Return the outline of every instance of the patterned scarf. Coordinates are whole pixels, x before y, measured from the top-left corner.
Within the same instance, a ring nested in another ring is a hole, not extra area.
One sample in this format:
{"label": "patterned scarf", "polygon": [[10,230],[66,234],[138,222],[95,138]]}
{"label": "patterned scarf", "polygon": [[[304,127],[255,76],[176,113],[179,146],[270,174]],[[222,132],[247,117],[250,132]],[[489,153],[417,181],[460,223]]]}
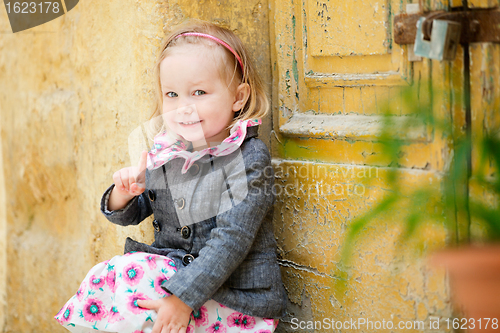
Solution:
{"label": "patterned scarf", "polygon": [[208,147],[199,151],[188,151],[186,145],[180,140],[175,140],[165,132],[160,133],[154,137],[153,147],[148,154],[147,169],[153,170],[158,168],[175,158],[184,158],[185,162],[181,170],[182,174],[186,173],[194,163],[205,155],[209,154],[215,156],[224,156],[230,154],[239,148],[246,137],[247,127],[261,125],[261,119],[249,119],[243,121],[239,120],[231,127],[229,136],[218,145],[214,147]]}

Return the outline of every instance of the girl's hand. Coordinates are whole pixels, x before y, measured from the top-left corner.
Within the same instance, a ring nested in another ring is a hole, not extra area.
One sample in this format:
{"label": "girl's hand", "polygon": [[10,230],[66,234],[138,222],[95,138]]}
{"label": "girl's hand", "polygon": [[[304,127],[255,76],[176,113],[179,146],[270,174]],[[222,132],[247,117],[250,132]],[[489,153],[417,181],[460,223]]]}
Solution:
{"label": "girl's hand", "polygon": [[193,309],[187,305],[175,295],[172,295],[156,300],[138,300],[137,303],[140,307],[155,310],[158,315],[151,333],[186,333],[189,322],[190,315]]}
{"label": "girl's hand", "polygon": [[147,151],[142,151],[138,167],[127,167],[119,170],[113,174],[113,180],[117,189],[119,193],[137,196],[143,193],[145,189],[145,174],[147,159]]}
{"label": "girl's hand", "polygon": [[141,194],[144,192],[146,186],[145,181],[145,174],[147,163],[147,151],[142,151],[139,163],[137,167],[127,167],[119,170],[113,174],[113,179],[115,186],[111,192],[108,204],[108,209],[113,210],[117,210],[123,208],[132,198]]}

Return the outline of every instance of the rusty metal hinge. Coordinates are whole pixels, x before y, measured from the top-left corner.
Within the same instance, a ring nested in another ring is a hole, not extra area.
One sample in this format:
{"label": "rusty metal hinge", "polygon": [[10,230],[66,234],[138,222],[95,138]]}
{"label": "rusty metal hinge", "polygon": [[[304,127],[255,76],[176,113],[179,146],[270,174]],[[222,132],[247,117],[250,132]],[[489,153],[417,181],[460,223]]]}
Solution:
{"label": "rusty metal hinge", "polygon": [[473,9],[466,11],[462,11],[446,12],[442,11],[425,14],[421,13],[417,14],[402,14],[394,16],[394,41],[398,44],[415,44],[417,28],[417,21],[422,17],[426,18],[423,24],[422,29],[425,39],[429,39],[431,34],[433,20],[444,20],[457,22],[461,24],[461,28],[460,43],[470,43],[485,42],[500,43],[500,10],[497,8],[490,8],[486,9]]}

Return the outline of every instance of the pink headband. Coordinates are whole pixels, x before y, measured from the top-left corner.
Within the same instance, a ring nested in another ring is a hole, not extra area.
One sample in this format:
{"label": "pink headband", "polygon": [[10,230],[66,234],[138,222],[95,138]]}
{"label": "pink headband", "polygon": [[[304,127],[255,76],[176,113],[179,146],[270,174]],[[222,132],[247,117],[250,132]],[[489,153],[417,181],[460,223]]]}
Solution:
{"label": "pink headband", "polygon": [[174,37],[173,39],[176,39],[181,36],[195,36],[208,38],[213,40],[224,46],[227,49],[235,56],[238,61],[239,64],[242,71],[243,77],[244,75],[244,68],[240,57],[239,56],[227,43],[220,39],[211,35],[202,33],[192,32],[185,32],[187,33],[182,33]]}

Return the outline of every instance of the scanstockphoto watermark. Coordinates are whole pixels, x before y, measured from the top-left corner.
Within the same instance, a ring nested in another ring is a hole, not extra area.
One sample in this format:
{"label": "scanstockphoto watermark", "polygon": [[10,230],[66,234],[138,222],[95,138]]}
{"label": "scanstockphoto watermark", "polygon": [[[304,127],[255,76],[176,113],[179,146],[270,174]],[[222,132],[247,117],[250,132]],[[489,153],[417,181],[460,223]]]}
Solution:
{"label": "scanstockphoto watermark", "polygon": [[378,178],[378,168],[374,167],[342,166],[332,166],[321,164],[314,164],[310,163],[298,166],[297,165],[283,164],[261,168],[259,164],[255,163],[250,168],[253,172],[263,173],[264,178],[269,178],[274,177],[275,181],[272,190],[276,196],[302,196],[304,195],[316,197],[335,196],[339,197],[356,196],[366,196],[367,188],[366,184],[369,179]]}
{"label": "scanstockphoto watermark", "polygon": [[[201,146],[206,147],[212,156],[211,149],[215,149],[220,152],[214,155],[213,171],[230,173],[237,169],[242,172],[236,172],[229,178],[229,182],[236,182],[236,178],[240,177],[247,185],[247,175],[249,178],[248,187],[240,192],[246,194],[249,188],[252,194],[265,195],[272,193],[277,196],[315,197],[319,198],[332,197],[340,199],[355,196],[359,197],[368,195],[368,185],[372,179],[379,178],[379,168],[371,166],[335,165],[320,163],[297,163],[283,162],[267,164],[262,161],[251,162],[247,165],[243,162],[234,162],[242,160],[236,157],[241,155],[240,147],[230,140],[239,132],[233,132],[231,136],[216,146],[205,142]],[[142,124],[131,132],[128,140],[131,165],[136,165],[142,150],[147,149],[161,160],[163,155],[168,155],[171,147],[182,141],[188,150],[190,143],[186,138],[196,137],[205,138],[203,128],[200,124],[188,130],[184,129],[174,131],[175,120],[172,124],[172,118],[189,112],[194,120],[199,120],[196,105],[190,105],[185,107],[168,111]],[[222,173],[216,179],[223,182]],[[150,141],[154,141],[152,147]],[[200,177],[201,173],[195,176]]]}
{"label": "scanstockphoto watermark", "polygon": [[383,319],[379,320],[375,320],[361,317],[359,318],[351,318],[348,320],[338,320],[331,318],[323,318],[322,320],[314,321],[302,321],[297,318],[292,318],[291,325],[292,330],[300,331],[307,330],[367,330],[371,331],[378,330],[397,329],[404,330],[402,329],[415,330],[423,330],[427,327],[424,321],[403,321],[395,322],[391,320],[387,320]]}
{"label": "scanstockphoto watermark", "polygon": [[428,321],[410,320],[403,321],[385,320],[386,319],[376,320],[362,317],[356,318],[351,318],[348,320],[336,320],[332,318],[323,318],[322,320],[310,321],[299,320],[298,318],[292,318],[290,326],[292,330],[298,331],[311,330],[366,330],[370,331],[383,330],[417,330],[424,331],[459,329],[495,329],[499,329],[499,318],[481,318],[477,319],[471,318],[443,318],[431,316]]}

